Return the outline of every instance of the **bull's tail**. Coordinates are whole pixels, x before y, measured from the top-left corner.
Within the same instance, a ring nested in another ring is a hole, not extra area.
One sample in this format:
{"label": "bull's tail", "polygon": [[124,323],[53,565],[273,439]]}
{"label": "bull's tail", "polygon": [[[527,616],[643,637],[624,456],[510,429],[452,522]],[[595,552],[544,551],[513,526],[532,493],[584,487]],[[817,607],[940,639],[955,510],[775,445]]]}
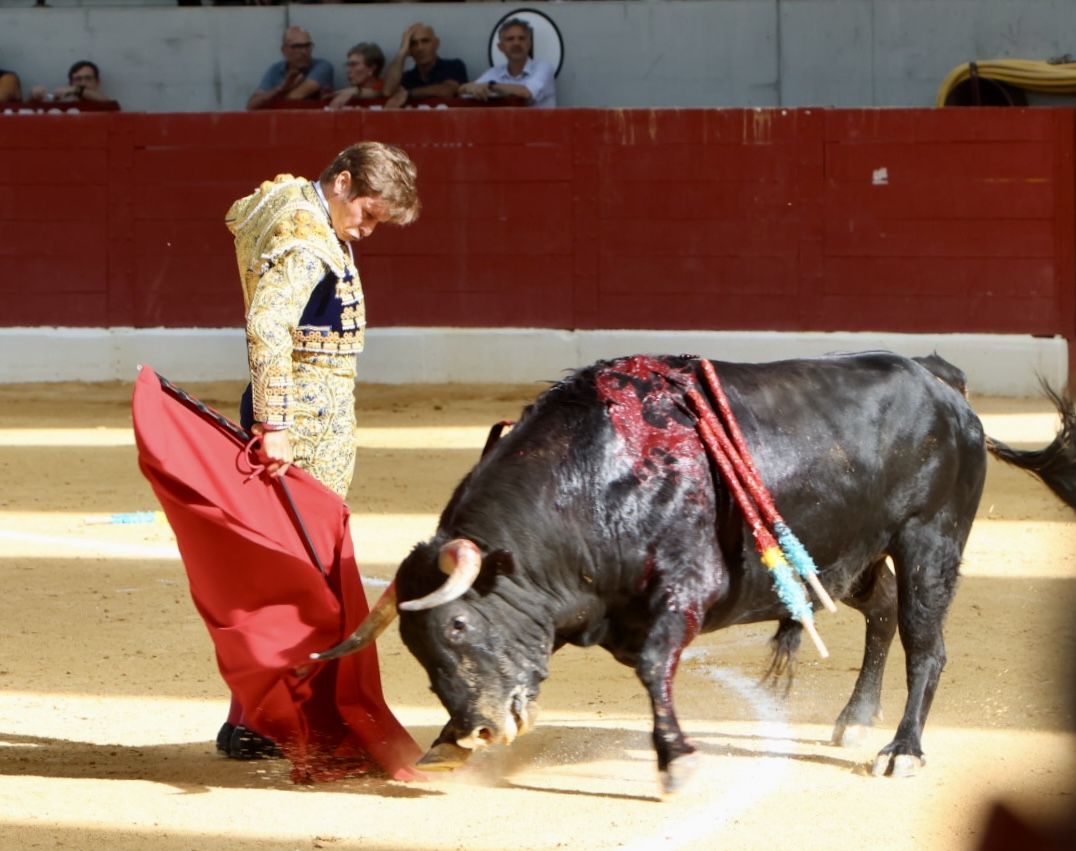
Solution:
{"label": "bull's tail", "polygon": [[1018,450],[987,436],[987,450],[999,459],[1031,472],[1038,477],[1069,506],[1076,509],[1076,409],[1070,397],[1060,395],[1043,382],[1043,389],[1056,406],[1061,418],[1061,426],[1053,441],[1041,450]]}
{"label": "bull's tail", "polygon": [[775,692],[780,692],[785,698],[790,693],[794,678],[795,670],[796,653],[800,645],[803,629],[801,623],[791,618],[784,618],[779,623],[777,631],[771,640],[772,658],[769,667],[760,680],[760,685],[770,685]]}

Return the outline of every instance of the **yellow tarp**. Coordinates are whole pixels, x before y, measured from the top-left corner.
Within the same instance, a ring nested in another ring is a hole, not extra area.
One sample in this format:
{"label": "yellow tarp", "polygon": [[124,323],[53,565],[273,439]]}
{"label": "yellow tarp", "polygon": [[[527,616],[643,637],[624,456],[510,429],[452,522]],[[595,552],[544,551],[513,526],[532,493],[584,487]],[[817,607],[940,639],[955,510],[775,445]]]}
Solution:
{"label": "yellow tarp", "polygon": [[[974,63],[980,77],[1002,82],[1025,90],[1057,94],[1076,94],[1076,62],[1059,64],[1054,64],[1041,60],[1006,59],[1002,60],[987,60]],[[954,87],[971,77],[971,63],[965,63],[956,67],[946,76],[939,89],[936,99],[936,106],[944,106],[947,98]]]}

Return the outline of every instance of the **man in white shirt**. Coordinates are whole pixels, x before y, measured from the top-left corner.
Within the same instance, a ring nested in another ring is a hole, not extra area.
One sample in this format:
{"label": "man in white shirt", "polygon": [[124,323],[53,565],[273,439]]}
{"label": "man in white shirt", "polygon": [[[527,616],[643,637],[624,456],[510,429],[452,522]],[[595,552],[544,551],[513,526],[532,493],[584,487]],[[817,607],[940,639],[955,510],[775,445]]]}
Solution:
{"label": "man in white shirt", "polygon": [[525,20],[513,18],[503,23],[498,32],[498,47],[508,60],[506,64],[493,66],[473,82],[466,83],[459,87],[457,95],[487,100],[492,97],[515,96],[522,98],[526,106],[543,107],[556,107],[556,101],[553,66],[544,60],[530,58],[533,41],[532,28]]}

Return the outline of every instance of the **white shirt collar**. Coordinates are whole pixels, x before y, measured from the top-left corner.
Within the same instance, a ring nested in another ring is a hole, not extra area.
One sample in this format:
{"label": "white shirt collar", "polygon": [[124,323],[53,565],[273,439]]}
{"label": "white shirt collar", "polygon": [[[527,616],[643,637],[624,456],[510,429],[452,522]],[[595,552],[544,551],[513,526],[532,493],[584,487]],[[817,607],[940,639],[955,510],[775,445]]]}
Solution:
{"label": "white shirt collar", "polygon": [[311,182],[322,205],[326,213],[329,214],[329,208],[327,200],[319,179]]}
{"label": "white shirt collar", "polygon": [[[311,181],[316,193],[322,204],[329,222],[330,229],[332,229],[332,221],[326,196],[319,180],[315,181]],[[354,264],[354,256],[353,247],[351,241],[347,241],[341,240],[337,237],[341,243],[347,250],[353,266]]]}
{"label": "white shirt collar", "polygon": [[518,80],[526,78],[531,73],[533,65],[533,58],[528,57],[519,75],[517,76],[513,76],[510,71],[509,67],[506,62],[504,68],[504,75],[510,78]]}

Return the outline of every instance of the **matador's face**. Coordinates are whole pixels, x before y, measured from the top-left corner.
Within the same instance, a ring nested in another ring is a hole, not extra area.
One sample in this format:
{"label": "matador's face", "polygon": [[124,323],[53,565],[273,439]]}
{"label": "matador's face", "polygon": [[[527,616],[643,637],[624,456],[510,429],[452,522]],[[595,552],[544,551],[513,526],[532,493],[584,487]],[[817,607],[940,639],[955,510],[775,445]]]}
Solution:
{"label": "matador's face", "polygon": [[378,225],[389,221],[389,212],[384,202],[379,197],[365,196],[349,197],[351,189],[351,174],[345,171],[337,175],[325,192],[333,228],[340,241],[356,241],[370,236]]}

